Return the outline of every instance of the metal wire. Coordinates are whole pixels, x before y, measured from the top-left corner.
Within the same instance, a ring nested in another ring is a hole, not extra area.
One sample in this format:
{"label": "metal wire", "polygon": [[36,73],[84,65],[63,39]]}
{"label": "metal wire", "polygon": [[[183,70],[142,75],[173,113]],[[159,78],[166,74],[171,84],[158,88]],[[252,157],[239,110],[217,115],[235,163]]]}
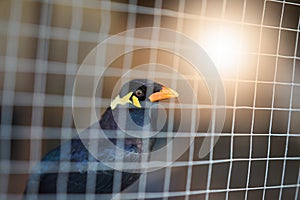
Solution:
{"label": "metal wire", "polygon": [[[173,101],[160,104],[169,108],[167,128],[156,137],[165,138],[168,142],[177,135],[182,138],[196,138],[192,145],[176,162],[172,162],[172,152],[176,146],[168,147],[168,161],[171,165],[156,172],[144,173],[132,189],[125,192],[120,192],[121,175],[115,172],[113,194],[120,194],[122,199],[267,199],[299,199],[300,175],[300,56],[299,48],[300,20],[300,2],[293,0],[243,0],[238,2],[233,0],[201,1],[168,1],[164,0],[146,1],[131,0],[127,1],[84,1],[13,0],[0,2],[0,90],[1,112],[0,143],[0,199],[13,199],[22,197],[28,178],[43,156],[50,150],[77,136],[72,111],[72,92],[77,71],[84,60],[98,43],[113,35],[126,30],[147,26],[173,29],[188,36],[204,48],[213,59],[206,39],[213,36],[215,32],[223,33],[223,29],[232,29],[241,36],[234,41],[244,48],[240,48],[231,68],[226,68],[225,63],[214,60],[224,83],[227,97],[227,104],[215,108],[205,86],[196,80],[197,75],[188,73],[185,77],[200,97],[200,105],[182,104]],[[114,69],[106,72],[110,83],[108,88],[99,87],[99,97],[95,100],[98,107],[104,109],[110,104],[110,93],[117,78],[131,68],[146,63],[163,63],[178,71],[187,68],[187,62],[178,56],[154,50],[147,49],[143,52],[136,52],[123,55],[112,63]],[[210,122],[214,123],[214,109],[223,109],[227,111],[225,124],[222,133],[214,133],[210,136],[219,136],[219,141],[208,155],[201,159],[196,156],[204,138],[209,135],[206,131]],[[91,199],[97,198],[110,199],[114,197],[110,194],[94,195],[95,176],[89,175],[87,193],[83,195],[67,194],[66,176],[62,175],[57,179],[58,199]],[[177,117],[176,110],[191,110],[191,124],[196,125],[195,109],[201,112],[199,131],[192,134],[187,131],[172,132],[176,124]],[[163,72],[157,73],[152,65],[145,76],[170,81],[170,86],[179,87],[178,82]],[[59,172],[75,170],[71,162],[61,162],[57,168]],[[80,101],[83,109],[88,107],[89,99],[83,96]],[[151,36],[152,41],[159,41],[159,32],[152,31]],[[134,46],[133,40],[127,40],[125,44]],[[95,163],[90,162],[88,168],[95,169]],[[105,52],[99,60],[105,60]],[[114,164],[128,165],[119,161]],[[44,195],[46,199],[54,196]]]}

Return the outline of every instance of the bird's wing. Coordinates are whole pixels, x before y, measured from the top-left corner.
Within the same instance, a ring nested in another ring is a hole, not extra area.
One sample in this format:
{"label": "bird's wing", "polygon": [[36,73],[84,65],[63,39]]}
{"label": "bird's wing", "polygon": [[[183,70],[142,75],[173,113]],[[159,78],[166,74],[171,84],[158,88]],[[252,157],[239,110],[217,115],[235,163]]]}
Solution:
{"label": "bird's wing", "polygon": [[[91,155],[80,139],[76,138],[52,150],[45,155],[42,160],[34,169],[29,179],[25,193],[55,193],[59,190],[69,193],[85,193],[86,189],[93,188],[90,192],[101,193],[111,193],[112,191],[115,170],[107,166],[102,162],[100,162]],[[98,155],[101,161],[109,161],[113,162],[116,157],[115,153],[115,149],[113,146],[104,148]],[[138,179],[139,175],[132,173],[122,173],[122,177],[121,188],[124,188],[131,184]],[[88,181],[93,180],[95,181]]]}

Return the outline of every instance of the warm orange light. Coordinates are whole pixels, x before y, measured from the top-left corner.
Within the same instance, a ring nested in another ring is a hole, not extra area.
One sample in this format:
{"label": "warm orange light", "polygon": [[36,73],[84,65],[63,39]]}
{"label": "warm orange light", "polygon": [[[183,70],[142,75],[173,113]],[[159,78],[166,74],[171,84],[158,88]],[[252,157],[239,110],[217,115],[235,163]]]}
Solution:
{"label": "warm orange light", "polygon": [[203,34],[199,37],[199,41],[202,46],[206,51],[216,65],[220,71],[232,70],[238,64],[241,53],[243,51],[241,43],[242,43],[241,38],[241,31],[238,29],[231,29],[224,27],[218,27],[210,30],[205,31],[205,34]]}

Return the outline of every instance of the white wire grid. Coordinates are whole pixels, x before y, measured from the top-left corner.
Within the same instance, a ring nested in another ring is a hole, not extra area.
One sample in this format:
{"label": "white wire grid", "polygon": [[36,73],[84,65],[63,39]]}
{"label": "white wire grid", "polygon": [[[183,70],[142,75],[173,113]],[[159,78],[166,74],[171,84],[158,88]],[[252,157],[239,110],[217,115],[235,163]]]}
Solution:
{"label": "white wire grid", "polygon": [[[300,175],[300,150],[299,146],[300,120],[300,78],[299,25],[300,1],[252,1],[248,0],[234,1],[177,1],[172,3],[160,0],[144,2],[140,1],[39,1],[21,1],[13,0],[1,2],[0,26],[1,44],[0,56],[1,70],[1,94],[0,199],[12,199],[21,198],[29,172],[49,149],[73,137],[75,132],[72,119],[71,98],[74,79],[77,69],[86,55],[98,42],[111,35],[127,29],[146,26],[167,27],[194,37],[195,33],[185,28],[197,20],[200,29],[205,28],[204,23],[226,23],[238,26],[240,32],[245,34],[250,28],[258,30],[254,42],[257,46],[252,46],[243,53],[246,57],[255,58],[253,63],[237,62],[232,76],[223,77],[228,99],[226,124],[219,142],[211,153],[205,158],[200,160],[195,157],[196,145],[191,147],[187,153],[187,161],[177,161],[174,168],[166,168],[163,174],[162,190],[147,192],[147,175],[141,175],[137,193],[126,193],[121,198],[205,199],[299,199]],[[123,60],[124,69],[132,64],[132,57],[128,56]],[[157,55],[151,52],[149,60],[154,63],[157,59]],[[235,10],[240,16],[228,17],[228,13]],[[173,61],[174,68],[181,68],[176,57]],[[196,133],[197,140],[202,138],[204,133]],[[85,198],[95,198],[94,194],[85,194]],[[200,109],[204,109],[210,105],[199,105]],[[102,101],[109,105],[109,99]],[[74,195],[79,199],[84,196]],[[62,199],[66,197],[60,194]]]}

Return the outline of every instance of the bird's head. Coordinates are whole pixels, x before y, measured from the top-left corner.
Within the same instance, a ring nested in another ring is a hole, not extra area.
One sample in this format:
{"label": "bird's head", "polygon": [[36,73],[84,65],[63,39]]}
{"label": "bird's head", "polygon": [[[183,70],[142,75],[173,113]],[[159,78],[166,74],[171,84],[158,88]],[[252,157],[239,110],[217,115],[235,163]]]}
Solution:
{"label": "bird's head", "polygon": [[112,110],[119,106],[126,105],[131,107],[129,108],[143,109],[147,103],[153,103],[157,102],[161,100],[177,97],[178,97],[178,93],[170,88],[167,87],[155,82],[145,79],[136,79],[128,82],[124,84],[118,96],[112,101],[110,106]]}
{"label": "bird's head", "polygon": [[[146,137],[151,137],[150,133],[155,132],[156,129],[159,129],[158,124],[161,120],[157,107],[157,103],[161,100],[177,97],[179,96],[177,92],[167,87],[155,82],[145,79],[136,79],[128,82],[123,85],[119,93],[111,102],[110,106],[102,116],[100,120],[100,125],[102,129],[109,130],[122,130],[123,133],[126,133],[126,137],[131,136],[125,140],[124,148],[130,151],[134,146],[134,152],[143,152],[142,147],[139,145],[141,140],[135,138]],[[151,144],[147,145],[151,150],[154,143],[154,139],[151,139]],[[110,132],[107,137],[114,138],[113,132]],[[116,140],[112,139],[111,140],[116,144]]]}
{"label": "bird's head", "polygon": [[128,111],[133,122],[137,125],[144,128],[147,124],[151,123],[152,126],[155,126],[155,121],[150,119],[153,117],[157,120],[157,109],[152,109],[155,108],[158,101],[171,98],[178,97],[178,93],[171,89],[158,83],[145,79],[134,79],[124,84],[119,94],[112,101],[110,107],[114,115],[114,120],[120,124],[120,120],[127,124],[127,128],[137,129],[128,122],[128,115],[126,114]]}

